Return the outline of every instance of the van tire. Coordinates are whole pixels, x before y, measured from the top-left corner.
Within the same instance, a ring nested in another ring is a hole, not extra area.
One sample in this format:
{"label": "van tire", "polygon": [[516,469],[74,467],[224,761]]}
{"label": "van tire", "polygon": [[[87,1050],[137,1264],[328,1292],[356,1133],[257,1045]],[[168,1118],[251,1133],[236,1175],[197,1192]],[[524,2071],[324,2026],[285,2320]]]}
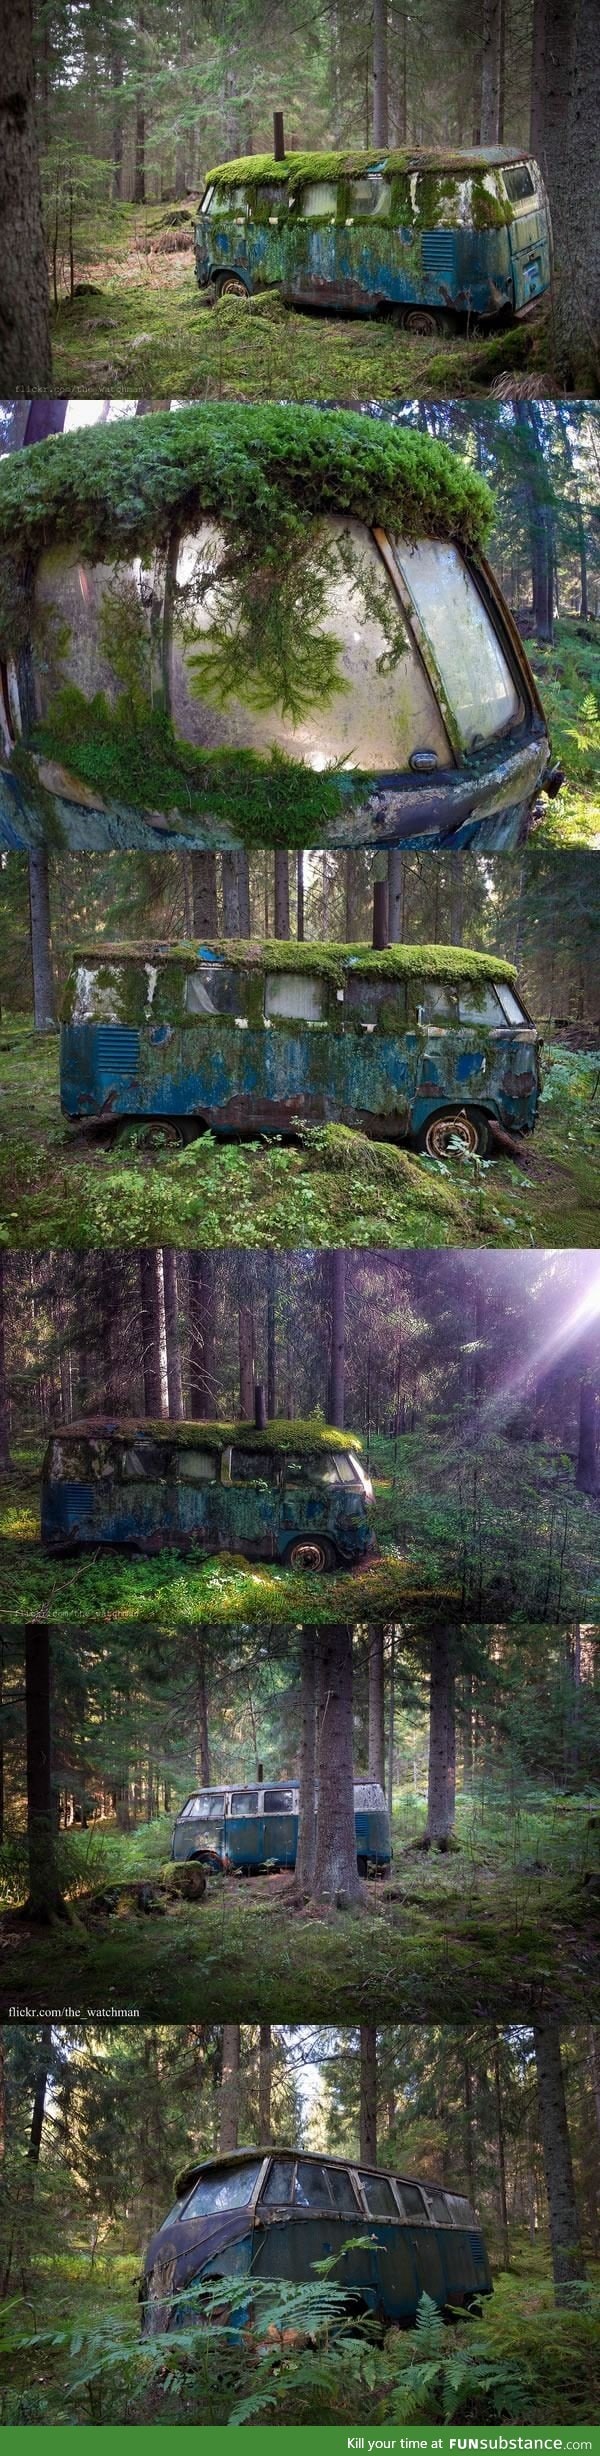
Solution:
{"label": "van tire", "polygon": [[283,1557],[285,1566],[307,1574],[326,1574],[336,1567],[336,1557],[332,1546],[325,1538],[297,1538],[288,1545]]}
{"label": "van tire", "polygon": [[216,298],[220,299],[228,295],[241,296],[248,299],[250,293],[248,287],[241,275],[233,272],[220,274],[217,278],[215,284]]}
{"label": "van tire", "polygon": [[440,332],[441,328],[440,319],[435,311],[424,307],[415,307],[404,314],[404,330],[419,336],[426,337],[436,337]]}
{"label": "van tire", "polygon": [[366,1880],[368,1875],[368,1859],[362,1854],[357,1856],[357,1871],[359,1876],[362,1880]]}
{"label": "van tire", "polygon": [[415,1137],[415,1148],[433,1158],[444,1158],[446,1146],[452,1134],[457,1133],[466,1151],[474,1156],[485,1157],[490,1149],[490,1136],[488,1120],[483,1111],[475,1107],[464,1106],[460,1109],[451,1107],[437,1111],[425,1121]]}

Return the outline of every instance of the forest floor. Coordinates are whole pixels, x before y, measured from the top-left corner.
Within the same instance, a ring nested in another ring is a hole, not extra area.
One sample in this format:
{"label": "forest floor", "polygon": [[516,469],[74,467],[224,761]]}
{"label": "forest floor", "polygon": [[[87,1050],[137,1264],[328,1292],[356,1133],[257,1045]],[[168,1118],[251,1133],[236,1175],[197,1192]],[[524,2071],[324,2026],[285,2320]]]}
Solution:
{"label": "forest floor", "polygon": [[210,1878],[206,1896],[196,1905],[156,1895],[142,1911],[128,1891],[107,1907],[106,1887],[159,1879],[170,1849],[170,1816],[125,1837],[104,1826],[62,1837],[63,1882],[70,1897],[72,1924],[57,1923],[49,1932],[25,1922],[9,1904],[0,1917],[0,1954],[11,1969],[1,1992],[9,2002],[80,2006],[91,2016],[101,2006],[134,2008],[143,2019],[195,2020],[200,2002],[206,2019],[232,2019],[242,1986],[249,2019],[310,2020],[435,2019],[443,1986],[444,2018],[576,2018],[600,2012],[600,1937],[598,1849],[592,1797],[537,1800],[533,1793],[514,1818],[465,1797],[457,1804],[457,1849],[446,1856],[417,1847],[425,1825],[423,1805],[408,1795],[400,1801],[393,1823],[394,1859],[391,1876],[366,1883],[358,1910],[295,1906],[291,1874],[264,1874],[250,1880]]}
{"label": "forest floor", "polygon": [[247,301],[232,296],[210,305],[195,281],[192,228],[186,245],[173,250],[167,208],[160,206],[97,208],[76,239],[76,296],[61,298],[53,320],[54,385],[58,394],[104,397],[119,394],[150,398],[326,401],[354,406],[385,399],[477,395],[514,373],[538,376],[550,394],[558,388],[551,377],[552,337],[545,315],[483,335],[419,338],[398,328],[387,318],[346,318],[286,308],[275,291]]}
{"label": "forest floor", "polygon": [[40,1618],[94,1628],[107,1618],[175,1633],[194,1624],[250,1623],[286,1627],[307,1619],[316,1624],[416,1618],[434,1603],[459,1619],[500,1621],[508,1614],[522,1621],[556,1621],[570,1611],[581,1619],[600,1618],[600,1513],[597,1500],[575,1491],[573,1461],[564,1450],[541,1441],[514,1441],[488,1427],[467,1426],[450,1417],[444,1434],[427,1427],[391,1442],[373,1438],[365,1455],[376,1487],[373,1522],[381,1554],[359,1571],[338,1571],[320,1578],[224,1554],[206,1559],[165,1550],[149,1558],[105,1548],[65,1558],[47,1554],[40,1545],[40,1448],[16,1454],[13,1469],[0,1485],[0,1560],[3,1618],[16,1623]]}
{"label": "forest floor", "polygon": [[489,1245],[590,1248],[600,1242],[600,1173],[598,1165],[600,1074],[597,1057],[556,1047],[545,1051],[545,1085],[535,1134],[517,1161],[502,1153],[482,1163],[451,1156],[440,1164],[336,1125],[306,1130],[302,1142],[216,1139],[208,1133],[182,1151],[162,1148],[144,1151],[134,1122],[117,1143],[101,1129],[79,1129],[66,1123],[59,1110],[59,1035],[38,1035],[20,1018],[0,1023],[0,1241],[16,1248],[125,1246],[143,1244],[261,1247],[296,1250],[308,1247],[433,1247]]}
{"label": "forest floor", "polygon": [[[147,2376],[153,2341],[140,2348],[138,2289],[143,2244],[119,2218],[104,2221],[98,2246],[98,2219],[74,2202],[72,2170],[55,2162],[51,2186],[43,2167],[36,2183],[35,2217],[29,2218],[26,2248],[22,2213],[18,2234],[19,2254],[2,2323],[4,2385],[0,2410],[1,2424],[100,2425],[197,2423],[223,2425],[248,2393],[253,2369],[246,2332],[241,2353],[226,2360],[220,2336],[205,2337],[185,2381],[174,2372],[181,2394],[175,2404],[172,2376],[164,2378],[164,2348],[157,2346],[151,2387]],[[482,2410],[499,2437],[508,2410],[509,2427],[577,2422],[586,2429],[600,2416],[599,2268],[592,2258],[586,2262],[593,2296],[590,2311],[556,2308],[546,2245],[511,2227],[511,2269],[502,2269],[495,2245],[489,2242],[494,2290],[476,2330],[471,2320],[445,2332],[444,2359],[454,2363],[452,2413],[470,2423]],[[344,2362],[335,2375],[327,2372],[319,2346],[314,2351],[314,2386],[306,2350],[302,2357],[304,2400],[294,2393],[293,2361],[288,2394],[283,2393],[286,2356],[279,2359],[276,2412],[263,2411],[259,2423],[341,2423],[350,2428],[359,2406],[362,2421],[379,2430],[386,2419],[398,2424],[397,2376],[382,2399],[380,2363],[369,2339],[370,2355],[359,2388],[354,2365]],[[442,2379],[408,2425],[417,2439],[423,2424],[445,2419]],[[486,2350],[495,2369],[493,2405],[479,2404],[477,2362]],[[424,2357],[414,2331],[403,2332],[398,2349],[407,2365]],[[504,2407],[501,2390],[506,2364],[512,2367],[513,2395]],[[455,2373],[463,2365],[462,2391]]]}

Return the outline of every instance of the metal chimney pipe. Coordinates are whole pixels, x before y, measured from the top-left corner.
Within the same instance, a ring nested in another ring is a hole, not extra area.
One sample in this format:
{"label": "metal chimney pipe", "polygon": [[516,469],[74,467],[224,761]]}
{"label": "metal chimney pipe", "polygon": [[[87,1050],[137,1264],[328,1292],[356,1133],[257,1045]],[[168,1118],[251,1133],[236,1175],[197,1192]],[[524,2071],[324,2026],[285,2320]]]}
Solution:
{"label": "metal chimney pipe", "polygon": [[273,115],[274,143],[274,161],[281,162],[285,160],[284,119],[282,111],[275,111]]}

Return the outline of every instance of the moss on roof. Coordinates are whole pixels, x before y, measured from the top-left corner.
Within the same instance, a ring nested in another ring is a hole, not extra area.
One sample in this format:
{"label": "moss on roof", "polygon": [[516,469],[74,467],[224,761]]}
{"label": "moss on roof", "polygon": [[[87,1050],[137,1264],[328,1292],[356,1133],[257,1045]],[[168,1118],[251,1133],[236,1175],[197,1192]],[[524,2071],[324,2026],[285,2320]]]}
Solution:
{"label": "moss on roof", "polygon": [[74,544],[93,559],[118,560],[166,542],[175,528],[192,529],[202,517],[213,517],[234,533],[236,547],[273,564],[306,530],[307,521],[328,513],[344,513],[401,530],[405,536],[455,537],[465,545],[483,546],[493,521],[493,499],[485,482],[449,447],[412,430],[393,431],[370,418],[343,411],[229,403],[216,406],[204,404],[51,438],[0,460],[0,655],[13,655],[28,637],[33,579],[38,559],[47,548]]}
{"label": "moss on roof", "polygon": [[516,980],[517,968],[495,953],[480,952],[452,945],[394,945],[378,951],[366,944],[260,939],[246,941],[197,939],[173,942],[147,940],[82,943],[72,947],[72,961],[98,966],[133,963],[195,963],[203,956],[215,956],[240,969],[267,968],[273,971],[317,973],[338,982],[347,969],[367,978],[400,979],[427,976],[449,980]]}
{"label": "moss on roof", "polygon": [[393,175],[428,171],[465,176],[531,159],[524,150],[497,146],[477,148],[405,148],[380,148],[288,152],[282,162],[267,154],[242,157],[213,166],[207,175],[206,186],[215,183],[222,187],[259,184],[266,181],[288,186],[293,190],[308,180],[360,175],[371,168],[384,169]]}
{"label": "moss on roof", "polygon": [[145,1438],[184,1445],[219,1449],[233,1442],[244,1442],[260,1451],[273,1448],[305,1451],[338,1449],[361,1451],[361,1440],[353,1433],[324,1425],[321,1421],[274,1419],[263,1431],[247,1420],[232,1423],[103,1416],[93,1416],[55,1426],[51,1438],[55,1440],[124,1438],[138,1441]]}

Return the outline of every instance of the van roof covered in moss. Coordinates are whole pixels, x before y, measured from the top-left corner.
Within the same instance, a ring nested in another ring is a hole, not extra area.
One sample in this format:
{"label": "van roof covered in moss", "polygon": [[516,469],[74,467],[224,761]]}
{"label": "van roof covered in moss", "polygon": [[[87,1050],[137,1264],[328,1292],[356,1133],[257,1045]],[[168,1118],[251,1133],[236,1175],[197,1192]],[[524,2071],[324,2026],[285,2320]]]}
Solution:
{"label": "van roof covered in moss", "polygon": [[393,174],[428,172],[462,177],[529,160],[531,156],[522,149],[497,146],[474,148],[405,148],[356,149],[288,152],[282,162],[267,154],[238,158],[216,165],[208,172],[206,184],[216,183],[222,186],[256,185],[266,180],[290,186],[292,190],[310,179],[331,179],[341,176],[359,176],[370,169],[378,168]]}
{"label": "van roof covered in moss", "polygon": [[172,942],[145,940],[134,941],[82,943],[72,949],[72,963],[83,963],[99,970],[106,965],[188,963],[218,958],[239,969],[266,968],[270,970],[318,973],[336,979],[347,968],[369,978],[393,980],[424,975],[451,980],[515,980],[517,967],[495,954],[446,945],[394,945],[378,951],[365,944],[259,939],[249,941],[196,939]]}
{"label": "van roof covered in moss", "polygon": [[198,405],[51,438],[0,460],[0,654],[11,655],[27,635],[31,569],[44,550],[70,543],[94,559],[116,560],[167,542],[175,529],[188,530],[208,516],[244,535],[252,551],[274,558],[284,537],[289,544],[315,516],[344,513],[401,531],[405,537],[454,537],[466,545],[483,546],[493,520],[493,500],[487,484],[447,445],[411,430],[393,431],[370,417],[301,406]]}
{"label": "van roof covered in moss", "polygon": [[229,1444],[242,1442],[260,1451],[273,1449],[313,1451],[337,1449],[356,1452],[361,1450],[361,1441],[355,1434],[325,1425],[320,1421],[275,1419],[263,1430],[259,1430],[252,1421],[222,1422],[155,1420],[144,1417],[128,1419],[97,1415],[55,1426],[51,1438],[63,1442],[86,1438],[99,1440],[116,1438],[139,1441],[146,1438],[167,1443],[221,1449]]}

